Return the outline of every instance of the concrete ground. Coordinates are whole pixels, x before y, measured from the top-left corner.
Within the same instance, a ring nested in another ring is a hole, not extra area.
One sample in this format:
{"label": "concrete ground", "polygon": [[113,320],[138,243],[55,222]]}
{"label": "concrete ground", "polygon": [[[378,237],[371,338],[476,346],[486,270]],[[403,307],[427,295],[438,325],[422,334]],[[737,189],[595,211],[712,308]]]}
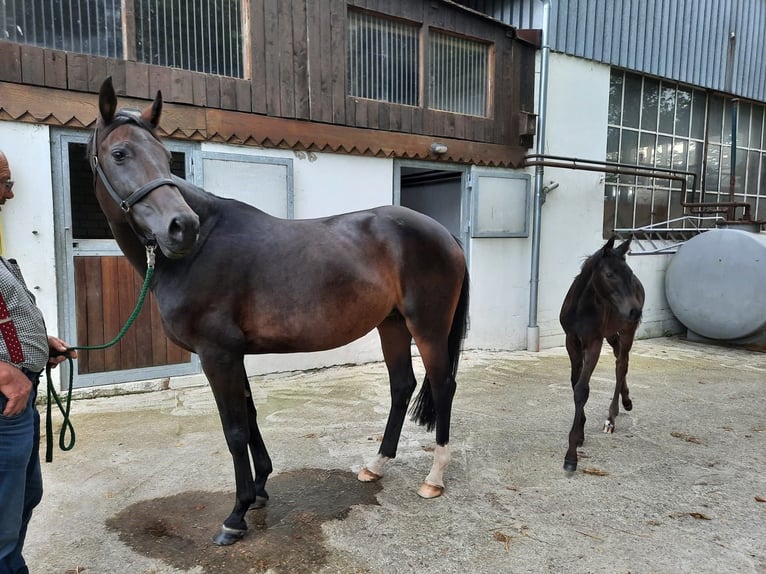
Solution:
{"label": "concrete ground", "polygon": [[388,410],[388,390],[384,365],[374,364],[257,377],[252,383],[262,431],[274,463],[268,508],[249,512],[250,531],[244,539],[231,547],[215,547],[210,540],[233,505],[233,469],[208,386],[74,401],[71,410],[77,441],[71,452],[55,451],[53,463],[44,464],[45,497],[32,519],[25,554],[33,574],[371,573],[766,573],[766,354],[666,338],[637,341],[628,377],[634,408],[618,417],[614,436],[600,432],[613,389],[613,359],[605,350],[591,384],[586,435],[578,471],[569,477],[561,470],[573,411],[566,353],[562,348],[538,352],[465,352],[459,373],[451,436],[452,462],[446,474],[447,490],[441,499],[419,500],[415,491],[431,466],[433,434],[407,421],[397,456],[379,483],[363,485],[353,478],[362,464],[376,452]]}

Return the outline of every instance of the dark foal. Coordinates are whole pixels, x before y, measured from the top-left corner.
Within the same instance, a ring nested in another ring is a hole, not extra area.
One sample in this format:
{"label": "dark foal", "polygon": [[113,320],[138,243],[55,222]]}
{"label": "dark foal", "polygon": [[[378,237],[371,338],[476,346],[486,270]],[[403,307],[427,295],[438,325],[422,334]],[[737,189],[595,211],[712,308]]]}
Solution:
{"label": "dark foal", "polygon": [[613,433],[615,426],[615,419],[619,411],[618,399],[621,395],[623,406],[626,411],[633,409],[626,378],[628,369],[629,355],[642,314],[645,294],[643,287],[626,262],[626,255],[630,247],[630,238],[615,248],[614,237],[585,261],[579,274],[574,280],[564,300],[560,314],[560,322],[566,334],[566,346],[571,364],[571,382],[574,394],[575,412],[573,423],[569,435],[569,446],[565,456],[564,469],[573,472],[577,467],[577,447],[584,443],[585,409],[589,394],[589,381],[599,359],[604,339],[612,346],[616,360],[616,384],[607,419],[603,429],[604,433]]}
{"label": "dark foal", "polygon": [[457,366],[468,313],[468,274],[462,246],[441,224],[422,214],[396,205],[310,220],[283,220],[238,201],[220,198],[170,174],[169,153],[155,134],[162,108],[161,93],[140,115],[117,111],[117,99],[110,79],[101,86],[98,117],[90,144],[90,158],[94,167],[97,199],[124,254],[143,277],[146,273],[145,243],[156,243],[159,249],[151,287],[167,335],[181,347],[197,353],[216,400],[226,441],[234,462],[237,502],[213,541],[230,545],[247,531],[245,514],[252,505],[263,505],[268,497],[265,486],[273,466],[257,424],[257,415],[243,361],[246,354],[308,352],[340,347],[377,328],[390,377],[391,407],[379,453],[360,471],[359,480],[379,480],[384,462],[395,457],[402,427],[416,383],[412,368],[411,342],[415,340],[427,374],[412,410],[414,420],[435,431],[436,445],[432,468],[417,492],[424,498],[438,497],[444,489],[443,475],[449,461],[449,429]]}

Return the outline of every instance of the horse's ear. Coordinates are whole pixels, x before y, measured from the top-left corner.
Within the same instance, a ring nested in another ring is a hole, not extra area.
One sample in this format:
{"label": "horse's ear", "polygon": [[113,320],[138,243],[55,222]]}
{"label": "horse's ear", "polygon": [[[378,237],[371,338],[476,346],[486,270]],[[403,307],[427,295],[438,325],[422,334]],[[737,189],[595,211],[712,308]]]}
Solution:
{"label": "horse's ear", "polygon": [[605,254],[612,250],[613,249],[615,240],[615,236],[612,236],[603,247],[603,251]]}
{"label": "horse's ear", "polygon": [[632,237],[630,237],[616,248],[615,251],[616,254],[624,258],[627,253],[629,252],[632,239]]}
{"label": "horse's ear", "polygon": [[112,81],[111,76],[109,76],[104,81],[101,86],[99,93],[99,111],[104,125],[109,124],[112,120],[116,111],[117,105],[117,100]]}
{"label": "horse's ear", "polygon": [[152,105],[143,110],[141,114],[141,118],[150,124],[154,128],[158,127],[163,105],[161,90],[158,90],[156,96]]}

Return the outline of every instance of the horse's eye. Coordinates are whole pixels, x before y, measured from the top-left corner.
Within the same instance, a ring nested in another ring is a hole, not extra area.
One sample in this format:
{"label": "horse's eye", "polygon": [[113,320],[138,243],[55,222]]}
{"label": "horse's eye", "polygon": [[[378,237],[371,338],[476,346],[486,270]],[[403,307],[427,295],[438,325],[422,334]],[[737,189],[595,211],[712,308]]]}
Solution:
{"label": "horse's eye", "polygon": [[614,273],[610,271],[607,271],[605,274],[606,278],[611,279],[614,277]]}
{"label": "horse's eye", "polygon": [[126,155],[126,153],[121,149],[113,149],[111,153],[112,157],[117,161],[120,162],[125,159]]}

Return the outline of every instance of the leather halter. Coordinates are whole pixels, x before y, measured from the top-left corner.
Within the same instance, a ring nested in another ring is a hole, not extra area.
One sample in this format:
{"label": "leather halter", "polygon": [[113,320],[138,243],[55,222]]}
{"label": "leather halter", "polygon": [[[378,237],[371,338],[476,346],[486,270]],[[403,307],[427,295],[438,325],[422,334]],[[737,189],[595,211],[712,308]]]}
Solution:
{"label": "leather halter", "polygon": [[[123,199],[115,190],[101,166],[98,156],[98,128],[95,129],[93,139],[93,154],[92,161],[95,172],[102,182],[105,188],[114,201],[117,203],[124,213],[128,213],[134,205],[140,201],[150,193],[159,187],[166,185],[172,186],[178,188],[177,184],[171,178],[160,178],[152,180],[131,193],[127,198]],[[120,123],[132,123],[140,127],[143,127],[138,119],[128,114],[120,114],[114,118],[123,121]]]}

